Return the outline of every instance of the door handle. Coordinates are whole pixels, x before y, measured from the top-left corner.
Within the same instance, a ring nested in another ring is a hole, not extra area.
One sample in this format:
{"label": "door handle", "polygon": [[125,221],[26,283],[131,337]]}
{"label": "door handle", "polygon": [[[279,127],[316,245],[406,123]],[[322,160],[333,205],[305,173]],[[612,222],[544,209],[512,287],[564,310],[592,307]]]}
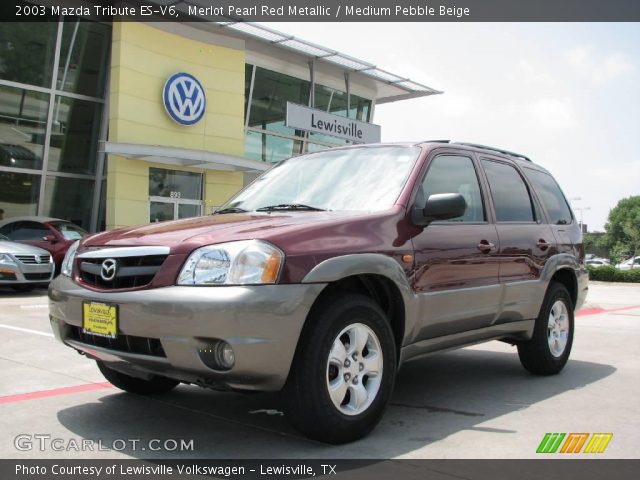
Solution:
{"label": "door handle", "polygon": [[551,245],[551,244],[547,242],[543,239],[539,239],[537,243],[538,248],[539,248],[543,251],[547,250]]}
{"label": "door handle", "polygon": [[495,244],[492,243],[486,240],[482,240],[477,246],[478,249],[483,253],[490,253],[490,252],[495,250]]}

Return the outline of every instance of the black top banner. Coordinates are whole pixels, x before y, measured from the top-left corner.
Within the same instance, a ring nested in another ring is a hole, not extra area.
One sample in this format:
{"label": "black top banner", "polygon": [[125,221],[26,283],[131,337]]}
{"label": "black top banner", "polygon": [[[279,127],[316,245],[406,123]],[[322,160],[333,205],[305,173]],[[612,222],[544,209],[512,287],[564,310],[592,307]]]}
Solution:
{"label": "black top banner", "polygon": [[127,1],[101,0],[2,0],[0,10],[0,21],[42,21],[52,17],[82,17],[89,20],[112,21],[165,21],[188,22],[198,21],[321,22],[542,22],[640,22],[640,0],[530,0],[351,0],[131,0]]}

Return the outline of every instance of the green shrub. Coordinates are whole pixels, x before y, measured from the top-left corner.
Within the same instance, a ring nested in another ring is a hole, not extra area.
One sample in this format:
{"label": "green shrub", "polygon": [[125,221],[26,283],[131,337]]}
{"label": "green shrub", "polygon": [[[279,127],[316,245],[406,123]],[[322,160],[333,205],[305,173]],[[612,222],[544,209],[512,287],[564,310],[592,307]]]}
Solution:
{"label": "green shrub", "polygon": [[598,281],[615,282],[636,283],[640,283],[640,269],[624,270],[620,270],[612,266],[603,266],[599,267],[587,266],[589,273],[590,280]]}

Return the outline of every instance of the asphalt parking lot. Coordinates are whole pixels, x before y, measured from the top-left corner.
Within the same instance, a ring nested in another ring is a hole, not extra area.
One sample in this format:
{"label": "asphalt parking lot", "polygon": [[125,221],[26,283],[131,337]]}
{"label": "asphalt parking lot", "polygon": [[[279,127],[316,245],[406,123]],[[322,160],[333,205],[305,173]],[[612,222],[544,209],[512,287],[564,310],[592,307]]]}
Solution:
{"label": "asphalt parking lot", "polygon": [[[576,335],[571,359],[561,375],[543,378],[530,375],[520,365],[514,348],[498,341],[422,358],[402,366],[390,406],[377,430],[363,440],[344,446],[329,446],[310,441],[293,431],[280,411],[281,405],[277,394],[218,393],[191,386],[181,386],[167,394],[151,398],[125,394],[106,383],[93,363],[54,340],[49,328],[45,289],[26,294],[0,288],[0,432],[0,458],[439,458],[534,458],[537,446],[547,432],[612,432],[613,438],[601,458],[637,458],[640,439],[640,418],[637,414],[640,393],[640,285],[592,283],[587,303],[576,318]],[[75,445],[88,451],[76,452]]]}

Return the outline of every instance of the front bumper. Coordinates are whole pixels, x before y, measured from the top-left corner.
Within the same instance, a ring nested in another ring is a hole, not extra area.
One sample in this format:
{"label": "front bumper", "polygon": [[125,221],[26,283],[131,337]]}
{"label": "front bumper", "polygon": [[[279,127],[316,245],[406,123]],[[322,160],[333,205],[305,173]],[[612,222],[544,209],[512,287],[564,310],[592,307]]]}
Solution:
{"label": "front bumper", "polygon": [[[150,374],[159,374],[182,381],[217,388],[228,387],[242,389],[272,391],[281,389],[286,381],[301,331],[310,308],[325,285],[318,284],[201,287],[175,286],[126,292],[102,293],[83,288],[61,274],[51,283],[49,290],[51,324],[57,338],[66,344],[127,374],[143,377]],[[164,356],[143,354],[87,343],[72,334],[82,327],[82,304],[84,300],[118,304],[118,334],[160,342]],[[235,354],[235,365],[230,371],[219,371],[206,367],[198,352],[217,340],[224,340],[232,346]]]}
{"label": "front bumper", "polygon": [[15,264],[0,264],[0,285],[7,285],[40,284],[47,283],[52,280],[54,273],[54,263],[32,264],[23,264],[18,262]]}

